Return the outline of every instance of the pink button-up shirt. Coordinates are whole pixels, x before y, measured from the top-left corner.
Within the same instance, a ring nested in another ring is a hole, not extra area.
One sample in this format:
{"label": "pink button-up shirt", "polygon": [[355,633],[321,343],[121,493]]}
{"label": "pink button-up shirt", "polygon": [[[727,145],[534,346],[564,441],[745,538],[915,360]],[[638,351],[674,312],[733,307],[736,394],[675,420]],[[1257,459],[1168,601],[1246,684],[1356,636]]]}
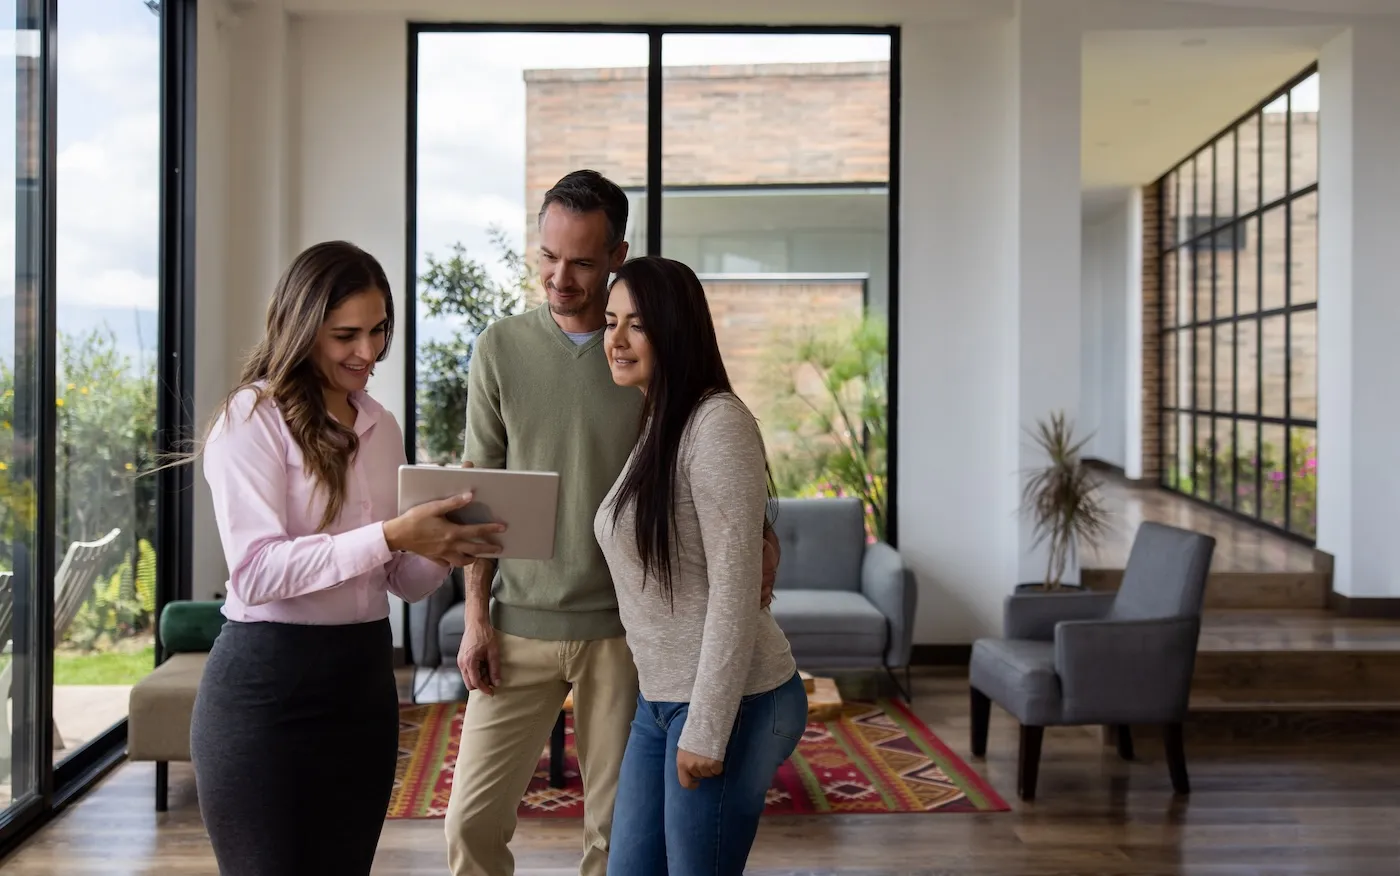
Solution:
{"label": "pink button-up shirt", "polygon": [[317,531],[326,503],[326,494],[303,469],[303,455],[271,399],[253,407],[253,390],[237,393],[226,421],[222,416],[210,433],[204,451],[204,474],[211,488],[216,520],[230,574],[223,614],[231,620],[316,624],[351,624],[387,618],[389,592],[411,602],[428,596],[444,581],[450,567],[417,555],[389,551],[381,523],[397,515],[397,469],[405,460],[401,431],[392,415],[364,392],[351,395],[360,447],[348,471],[345,500],[338,518],[322,532]]}

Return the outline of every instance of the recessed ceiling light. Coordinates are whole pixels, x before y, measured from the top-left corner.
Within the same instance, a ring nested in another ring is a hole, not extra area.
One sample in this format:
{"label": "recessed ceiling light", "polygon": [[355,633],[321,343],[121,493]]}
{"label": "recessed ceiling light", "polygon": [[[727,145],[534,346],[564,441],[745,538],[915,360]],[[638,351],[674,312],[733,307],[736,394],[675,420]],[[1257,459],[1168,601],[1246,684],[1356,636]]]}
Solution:
{"label": "recessed ceiling light", "polygon": [[1207,40],[1202,37],[1196,37],[1194,38],[1190,38],[1182,41],[1181,45],[1187,47],[1199,47],[1207,44]]}

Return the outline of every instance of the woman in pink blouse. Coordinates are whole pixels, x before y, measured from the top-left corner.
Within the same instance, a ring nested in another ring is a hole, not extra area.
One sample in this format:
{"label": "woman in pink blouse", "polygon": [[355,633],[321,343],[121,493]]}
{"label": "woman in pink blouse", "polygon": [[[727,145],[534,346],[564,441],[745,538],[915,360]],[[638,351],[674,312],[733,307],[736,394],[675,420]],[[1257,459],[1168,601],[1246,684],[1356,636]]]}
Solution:
{"label": "woman in pink blouse", "polygon": [[212,423],[202,454],[229,574],[224,626],[211,651],[197,696],[190,733],[200,806],[222,874],[369,874],[393,783],[398,746],[397,696],[393,672],[388,593],[415,602],[436,590],[451,568],[494,553],[490,538],[500,525],[458,525],[444,516],[470,502],[470,496],[425,505],[397,517],[397,467],[405,461],[403,435],[393,416],[364,392],[374,364],[386,356],[395,313],[386,276],[374,257],[346,242],[313,245],[297,257],[280,280],[267,313],[266,335],[252,352],[236,387]]}

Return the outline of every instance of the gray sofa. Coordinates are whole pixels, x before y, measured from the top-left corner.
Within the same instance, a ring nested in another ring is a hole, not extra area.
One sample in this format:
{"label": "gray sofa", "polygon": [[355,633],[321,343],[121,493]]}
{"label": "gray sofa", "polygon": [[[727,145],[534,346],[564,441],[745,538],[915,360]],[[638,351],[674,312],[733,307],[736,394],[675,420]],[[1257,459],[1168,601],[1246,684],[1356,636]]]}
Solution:
{"label": "gray sofa", "polygon": [[915,580],[893,547],[884,542],[866,543],[862,503],[856,498],[779,499],[775,527],[782,553],[771,611],[788,638],[799,667],[810,670],[884,670],[905,669],[905,681],[901,691],[909,698],[908,678],[917,595]]}
{"label": "gray sofa", "polygon": [[[916,593],[913,577],[890,544],[866,544],[862,505],[858,499],[780,499],[774,526],[783,551],[771,612],[789,638],[798,665],[809,670],[906,670],[906,682],[901,691],[908,697],[907,673],[911,652]],[[464,626],[462,572],[457,568],[433,596],[409,606],[408,645],[414,663],[420,667],[455,666]]]}

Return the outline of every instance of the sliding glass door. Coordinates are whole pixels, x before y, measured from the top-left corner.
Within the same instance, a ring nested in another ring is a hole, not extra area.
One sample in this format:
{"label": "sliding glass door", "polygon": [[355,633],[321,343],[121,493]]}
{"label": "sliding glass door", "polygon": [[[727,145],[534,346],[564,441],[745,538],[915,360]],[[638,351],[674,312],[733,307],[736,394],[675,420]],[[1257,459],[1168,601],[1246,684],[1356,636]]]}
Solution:
{"label": "sliding glass door", "polygon": [[14,169],[11,186],[0,187],[0,494],[0,822],[0,853],[122,757],[129,690],[158,663],[155,628],[160,608],[180,592],[187,471],[152,473],[157,460],[189,434],[190,401],[188,280],[193,268],[189,253],[189,93],[193,27],[193,0],[0,0],[8,58],[0,70],[0,99],[11,125],[0,125],[0,154]]}
{"label": "sliding glass door", "polygon": [[626,234],[630,255],[659,254],[688,263],[703,281],[729,375],[763,427],[782,496],[858,496],[866,507],[869,537],[895,540],[893,418],[897,257],[898,29],[889,28],[724,28],[634,25],[531,28],[424,24],[412,26],[410,41],[409,263],[406,344],[410,348],[408,456],[423,462],[455,462],[462,452],[469,362],[475,337],[493,320],[539,305],[537,215],[545,191],[567,173],[588,167],[622,186],[630,201]]}
{"label": "sliding glass door", "polygon": [[44,154],[42,150],[44,69],[41,4],[32,0],[0,0],[0,16],[11,33],[3,42],[10,51],[0,73],[0,112],[11,124],[0,124],[0,156],[13,170],[11,185],[0,186],[0,699],[0,806],[6,814],[19,815],[38,807],[45,762],[39,750],[39,717],[45,712],[45,673],[42,599],[49,589],[44,586],[39,558],[39,497],[41,490],[41,438],[46,389],[41,379],[41,304]]}

